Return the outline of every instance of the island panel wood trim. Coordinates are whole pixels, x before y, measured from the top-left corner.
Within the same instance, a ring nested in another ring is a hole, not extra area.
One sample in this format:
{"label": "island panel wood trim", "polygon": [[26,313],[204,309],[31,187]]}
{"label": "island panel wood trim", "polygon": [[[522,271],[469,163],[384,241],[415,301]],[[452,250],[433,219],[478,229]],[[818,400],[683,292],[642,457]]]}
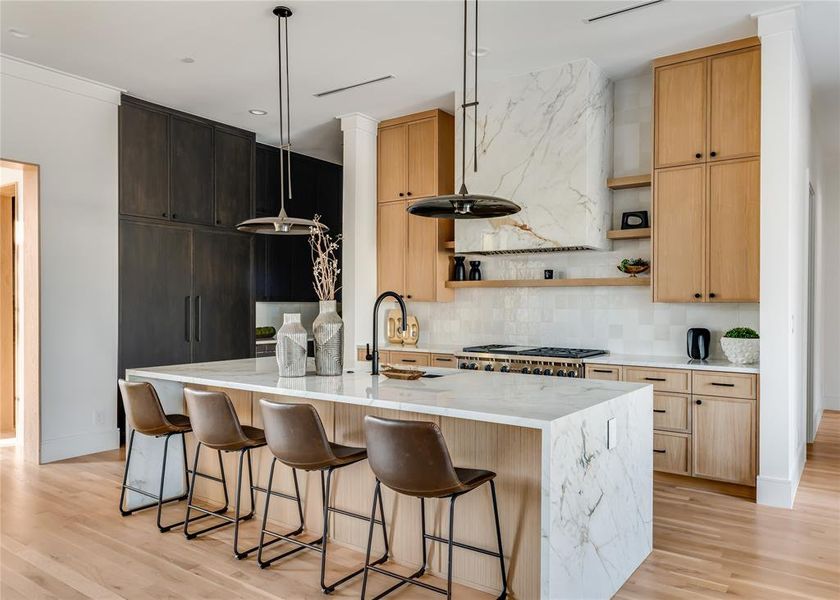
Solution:
{"label": "island panel wood trim", "polygon": [[541,279],[507,280],[446,281],[446,288],[499,288],[522,287],[581,287],[604,286],[650,286],[650,277],[631,277],[602,278],[583,278],[547,280]]}
{"label": "island panel wood trim", "polygon": [[651,185],[652,177],[649,173],[645,174],[608,178],[607,183],[607,187],[613,190],[618,190],[648,187]]}
{"label": "island panel wood trim", "polygon": [[623,372],[625,381],[652,384],[655,392],[666,392],[687,393],[691,393],[691,371],[687,370],[647,368],[643,367],[624,366]]}
{"label": "island panel wood trim", "polygon": [[609,230],[607,233],[607,238],[612,240],[631,239],[641,239],[650,238],[652,230],[649,226],[648,228],[644,228],[620,230]]}
{"label": "island panel wood trim", "polygon": [[744,374],[723,372],[701,371],[692,371],[692,390],[694,394],[751,399],[757,398],[757,381],[755,376],[751,374]]}
{"label": "island panel wood trim", "polygon": [[691,452],[692,448],[690,436],[685,434],[654,431],[653,436],[653,449],[654,455],[653,460],[654,470],[671,473],[686,475],[691,474]]}
{"label": "island panel wood trim", "polygon": [[756,36],[731,41],[707,47],[692,50],[657,58],[652,61],[652,66],[655,68],[696,59],[757,46],[760,46],[760,39]]}

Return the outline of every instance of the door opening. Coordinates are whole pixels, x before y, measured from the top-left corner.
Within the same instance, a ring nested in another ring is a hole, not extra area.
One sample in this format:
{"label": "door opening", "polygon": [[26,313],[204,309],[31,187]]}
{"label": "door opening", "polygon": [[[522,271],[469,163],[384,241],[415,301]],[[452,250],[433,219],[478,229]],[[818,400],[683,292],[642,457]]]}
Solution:
{"label": "door opening", "polygon": [[15,206],[17,195],[17,182],[12,182],[0,187],[0,444],[9,445],[15,443],[16,433],[16,362],[15,358],[17,321],[16,315],[15,236]]}

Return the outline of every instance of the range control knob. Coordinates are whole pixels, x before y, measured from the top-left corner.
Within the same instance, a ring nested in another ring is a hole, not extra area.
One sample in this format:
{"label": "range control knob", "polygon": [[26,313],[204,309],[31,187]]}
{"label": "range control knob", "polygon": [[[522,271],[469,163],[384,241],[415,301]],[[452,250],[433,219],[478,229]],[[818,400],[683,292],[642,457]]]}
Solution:
{"label": "range control knob", "polygon": [[542,370],[539,368],[534,368],[533,370],[533,374],[536,375],[540,375],[542,374]]}
{"label": "range control knob", "polygon": [[558,369],[557,373],[556,371],[556,376],[561,377],[565,376],[565,371]]}
{"label": "range control knob", "polygon": [[522,367],[521,371],[521,374],[528,374],[530,373],[530,369],[527,367]]}
{"label": "range control knob", "polygon": [[566,376],[572,378],[578,377],[575,371],[571,370],[569,371],[568,371]]}
{"label": "range control knob", "polygon": [[470,363],[469,368],[471,370],[476,370],[478,369],[478,365],[475,363]]}
{"label": "range control knob", "polygon": [[467,363],[463,362],[462,361],[459,365],[459,368],[462,369],[467,369],[468,367]]}
{"label": "range control knob", "polygon": [[543,370],[543,375],[547,376],[551,376],[552,374],[552,370],[548,368],[547,368]]}
{"label": "range control knob", "polygon": [[500,372],[504,373],[508,373],[510,371],[510,367],[508,365],[504,365],[500,368]]}
{"label": "range control knob", "polygon": [[485,371],[493,371],[494,369],[492,364],[486,364],[484,368]]}

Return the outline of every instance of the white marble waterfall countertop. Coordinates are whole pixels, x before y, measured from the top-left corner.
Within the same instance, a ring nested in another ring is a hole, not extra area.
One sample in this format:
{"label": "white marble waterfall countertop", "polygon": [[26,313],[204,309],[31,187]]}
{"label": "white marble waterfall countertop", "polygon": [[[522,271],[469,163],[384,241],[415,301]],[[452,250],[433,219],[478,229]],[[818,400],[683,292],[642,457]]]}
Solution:
{"label": "white marble waterfall countertop", "polygon": [[584,363],[593,364],[622,365],[642,367],[686,369],[759,374],[759,363],[745,365],[733,363],[723,359],[694,360],[687,357],[673,356],[652,356],[621,354],[607,354],[584,359]]}
{"label": "white marble waterfall countertop", "polygon": [[317,376],[312,372],[297,378],[280,378],[274,357],[235,360],[126,370],[127,377],[174,381],[186,384],[206,385],[375,407],[542,429],[567,416],[616,399],[647,386],[643,384],[594,380],[536,377],[525,375],[481,372],[449,369],[424,368],[425,373],[441,376],[410,381],[388,379],[383,376],[373,377],[370,373],[371,364],[366,361],[347,366],[344,374],[335,377]]}

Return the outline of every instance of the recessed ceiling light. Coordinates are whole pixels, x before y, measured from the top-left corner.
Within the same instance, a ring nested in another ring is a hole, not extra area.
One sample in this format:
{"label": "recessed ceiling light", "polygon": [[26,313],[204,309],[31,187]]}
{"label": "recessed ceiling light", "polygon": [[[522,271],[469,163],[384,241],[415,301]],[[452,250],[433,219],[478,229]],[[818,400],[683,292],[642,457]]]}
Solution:
{"label": "recessed ceiling light", "polygon": [[11,28],[8,30],[11,35],[17,38],[23,39],[31,37],[30,36],[30,34],[24,31],[17,29],[13,28]]}
{"label": "recessed ceiling light", "polygon": [[248,112],[253,115],[261,116],[269,114],[266,112],[268,111],[257,109],[250,109]]}
{"label": "recessed ceiling light", "polygon": [[490,52],[489,48],[483,47],[479,47],[478,49],[474,49],[469,51],[469,55],[475,57],[481,57],[486,56]]}
{"label": "recessed ceiling light", "polygon": [[195,59],[191,57],[185,57],[181,59],[180,59],[182,63],[190,64],[195,62]]}

